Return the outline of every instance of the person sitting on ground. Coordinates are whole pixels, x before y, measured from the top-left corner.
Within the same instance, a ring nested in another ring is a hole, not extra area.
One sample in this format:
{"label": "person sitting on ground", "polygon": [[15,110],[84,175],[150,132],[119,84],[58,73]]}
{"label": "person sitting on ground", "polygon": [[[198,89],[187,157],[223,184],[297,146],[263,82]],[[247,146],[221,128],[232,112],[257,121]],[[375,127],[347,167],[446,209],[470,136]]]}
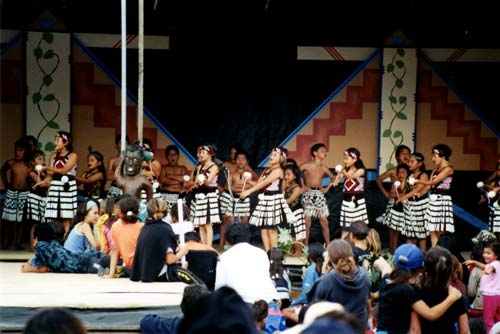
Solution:
{"label": "person sitting on ground", "polygon": [[266,301],[262,300],[258,300],[253,303],[253,304],[252,308],[255,322],[256,322],[256,326],[257,334],[267,334],[264,330],[265,325],[267,317],[268,317],[268,304]]}
{"label": "person sitting on ground", "polygon": [[358,221],[351,223],[350,232],[349,238],[352,245],[352,250],[354,255],[354,259],[357,265],[368,269],[371,254],[366,241],[368,234],[369,229],[367,224],[362,221]]}
{"label": "person sitting on ground", "polygon": [[60,226],[60,234],[64,233],[62,224],[44,223],[37,225],[34,232],[35,244],[35,248],[34,257],[26,262],[22,267],[21,272],[30,272],[43,273],[51,271],[65,273],[97,273],[97,265],[104,254],[92,248],[86,249],[83,253],[79,254],[74,253],[63,247],[59,241],[52,225]]}
{"label": "person sitting on ground", "polygon": [[[178,334],[178,327],[182,319],[182,316],[169,317],[165,317],[154,314],[149,314],[142,318],[140,325],[141,334]],[[205,285],[189,285],[184,288],[183,295],[180,306],[183,315],[185,315],[196,303],[202,296],[211,294]]]}

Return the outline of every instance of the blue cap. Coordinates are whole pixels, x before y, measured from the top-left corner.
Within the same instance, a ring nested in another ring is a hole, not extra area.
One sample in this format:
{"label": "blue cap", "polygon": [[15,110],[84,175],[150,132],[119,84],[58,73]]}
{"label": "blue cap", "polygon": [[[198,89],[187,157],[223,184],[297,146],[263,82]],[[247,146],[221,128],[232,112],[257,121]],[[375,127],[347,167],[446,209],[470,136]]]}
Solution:
{"label": "blue cap", "polygon": [[393,262],[396,267],[407,271],[415,269],[422,268],[424,264],[424,255],[422,251],[418,247],[413,244],[403,244],[395,250],[393,258]]}

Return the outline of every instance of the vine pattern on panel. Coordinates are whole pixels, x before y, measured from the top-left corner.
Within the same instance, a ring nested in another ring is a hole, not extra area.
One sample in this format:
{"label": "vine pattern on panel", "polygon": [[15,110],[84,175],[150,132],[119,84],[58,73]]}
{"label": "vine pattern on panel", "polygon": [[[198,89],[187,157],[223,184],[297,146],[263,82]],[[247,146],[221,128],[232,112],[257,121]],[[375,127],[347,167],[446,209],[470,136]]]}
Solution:
{"label": "vine pattern on panel", "polygon": [[54,145],[52,141],[43,144],[40,140],[42,133],[49,129],[60,129],[59,124],[55,121],[60,112],[61,105],[60,101],[54,93],[50,92],[49,88],[54,81],[53,76],[60,64],[60,57],[51,46],[54,39],[53,33],[49,32],[44,32],[37,44],[37,47],[33,49],[33,54],[35,58],[38,69],[42,74],[42,78],[38,90],[32,94],[32,102],[36,105],[36,109],[45,123],[40,129],[36,137],[38,144],[38,149],[43,149],[50,152],[55,149]]}
{"label": "vine pattern on panel", "polygon": [[390,141],[393,147],[389,160],[386,165],[386,169],[389,169],[395,166],[393,159],[395,160],[395,154],[397,147],[404,142],[404,135],[402,131],[397,128],[397,120],[404,121],[408,119],[407,114],[405,113],[408,101],[408,97],[404,95],[398,95],[404,84],[404,79],[407,73],[407,68],[404,60],[405,52],[403,48],[398,48],[394,53],[391,60],[386,69],[386,73],[392,75],[393,81],[389,96],[387,97],[389,101],[391,110],[391,120],[388,128],[384,129],[382,136]]}

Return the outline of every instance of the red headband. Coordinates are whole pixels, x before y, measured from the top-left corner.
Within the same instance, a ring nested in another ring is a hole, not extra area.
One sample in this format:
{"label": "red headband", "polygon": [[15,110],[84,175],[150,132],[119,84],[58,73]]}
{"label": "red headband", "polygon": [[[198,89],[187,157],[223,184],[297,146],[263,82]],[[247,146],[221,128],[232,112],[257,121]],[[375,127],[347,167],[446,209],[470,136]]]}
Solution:
{"label": "red headband", "polygon": [[67,135],[63,133],[59,132],[57,132],[56,137],[58,137],[69,143],[70,141]]}
{"label": "red headband", "polygon": [[357,158],[357,157],[356,153],[348,151],[345,151],[344,154],[345,155],[349,156],[353,158]]}
{"label": "red headband", "polygon": [[215,155],[215,148],[213,146],[209,145],[202,145],[201,147],[200,145],[200,150],[204,150],[208,152],[208,153],[213,155],[214,153]]}
{"label": "red headband", "polygon": [[434,149],[433,150],[433,154],[437,154],[441,157],[445,155],[444,154],[442,150]]}

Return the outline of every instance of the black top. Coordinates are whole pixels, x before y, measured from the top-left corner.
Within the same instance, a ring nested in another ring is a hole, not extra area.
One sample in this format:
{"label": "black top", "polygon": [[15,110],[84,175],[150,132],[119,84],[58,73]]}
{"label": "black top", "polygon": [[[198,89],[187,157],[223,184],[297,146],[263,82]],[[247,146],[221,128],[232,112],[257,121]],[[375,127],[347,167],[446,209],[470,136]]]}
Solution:
{"label": "black top", "polygon": [[151,220],[146,222],[139,235],[135,252],[133,266],[130,277],[131,281],[136,281],[151,282],[156,280],[166,262],[166,256],[168,248],[175,251],[177,244],[175,235],[170,225],[162,221]]}
{"label": "black top", "polygon": [[[468,303],[463,295],[462,298],[454,302],[450,308],[440,318],[435,321],[430,322],[421,317],[420,316],[421,328],[421,333],[432,334],[456,334],[455,325],[459,316],[467,313],[467,307]],[[447,291],[440,294],[428,289],[418,289],[417,292],[428,306],[432,307],[440,303],[445,300],[448,294]]]}
{"label": "black top", "polygon": [[[382,281],[379,291],[378,310],[378,330],[384,330],[391,334],[405,334],[409,331],[411,318],[412,306],[413,304],[421,299],[417,294],[412,285],[408,284],[393,284],[388,282],[388,275]],[[426,333],[424,330],[422,333]]]}

